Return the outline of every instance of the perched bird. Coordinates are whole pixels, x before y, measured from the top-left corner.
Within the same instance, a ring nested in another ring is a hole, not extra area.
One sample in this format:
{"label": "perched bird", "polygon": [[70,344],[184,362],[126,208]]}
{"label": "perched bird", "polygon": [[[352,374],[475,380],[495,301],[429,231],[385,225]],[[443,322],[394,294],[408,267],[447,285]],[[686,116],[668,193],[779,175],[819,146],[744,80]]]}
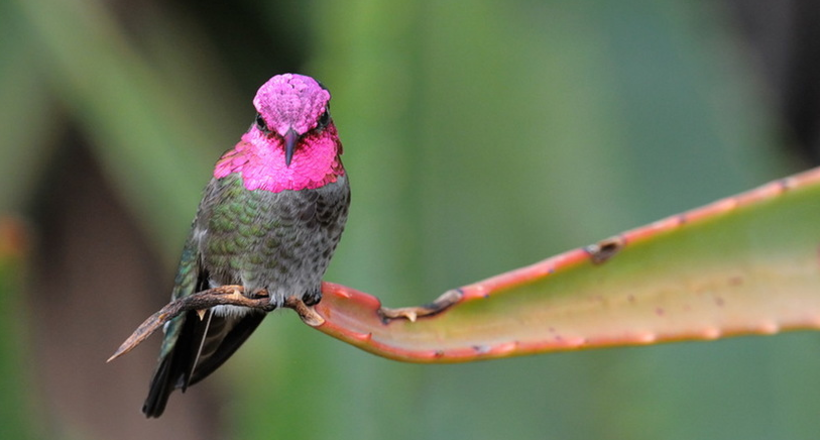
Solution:
{"label": "perched bird", "polygon": [[[342,147],[329,112],[330,93],[313,78],[295,74],[275,75],[259,89],[253,102],[257,112],[256,120],[234,148],[226,152],[216,164],[212,179],[206,187],[182,254],[172,294],[175,299],[221,285],[243,285],[246,296],[266,288],[273,308],[281,306],[286,298],[295,296],[310,306],[321,300],[321,281],[344,228],[350,199],[348,180],[340,158]],[[217,306],[200,315],[192,311],[167,323],[157,368],[151,382],[149,394],[142,409],[146,417],[160,417],[173,389],[184,389],[208,376],[230,357],[259,325],[266,313],[235,306]]]}

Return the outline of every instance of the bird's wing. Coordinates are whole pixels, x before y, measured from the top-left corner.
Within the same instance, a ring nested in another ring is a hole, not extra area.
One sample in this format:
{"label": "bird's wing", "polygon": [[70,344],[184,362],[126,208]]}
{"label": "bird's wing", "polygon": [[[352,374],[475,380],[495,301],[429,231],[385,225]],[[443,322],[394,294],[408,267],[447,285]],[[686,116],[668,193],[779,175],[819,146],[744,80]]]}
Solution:
{"label": "bird's wing", "polygon": [[[209,309],[202,317],[194,311],[178,316],[167,324],[157,368],[151,381],[149,394],[144,403],[143,412],[147,417],[159,417],[164,410],[171,392],[178,388],[184,390],[189,386],[205,378],[225,362],[244,342],[263,320],[265,314],[260,312],[221,316]],[[201,241],[204,234],[197,224],[202,214],[201,211],[183,250],[172,296],[176,299],[210,288],[209,274],[202,266],[199,250]]]}

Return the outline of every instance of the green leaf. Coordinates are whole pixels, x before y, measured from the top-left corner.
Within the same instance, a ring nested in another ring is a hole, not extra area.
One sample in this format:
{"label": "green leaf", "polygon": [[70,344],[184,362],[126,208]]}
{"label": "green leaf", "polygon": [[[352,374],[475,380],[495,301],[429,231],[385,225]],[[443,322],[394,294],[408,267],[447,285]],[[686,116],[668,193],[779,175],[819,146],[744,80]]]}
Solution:
{"label": "green leaf", "polygon": [[411,362],[460,362],[564,350],[650,344],[658,342],[712,339],[733,335],[773,334],[783,330],[820,329],[820,169],[816,169],[631,231],[590,246],[565,253],[527,267],[456,289],[458,300],[440,313],[412,320],[396,319],[385,322],[379,313],[380,302],[375,298],[334,284],[326,287],[327,298],[316,307],[327,321],[317,329],[378,355]]}

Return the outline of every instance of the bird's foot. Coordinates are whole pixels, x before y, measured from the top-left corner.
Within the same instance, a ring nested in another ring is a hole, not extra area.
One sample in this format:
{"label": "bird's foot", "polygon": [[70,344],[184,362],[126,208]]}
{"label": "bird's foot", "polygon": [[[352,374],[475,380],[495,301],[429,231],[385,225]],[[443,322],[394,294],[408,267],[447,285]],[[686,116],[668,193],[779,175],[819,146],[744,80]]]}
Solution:
{"label": "bird's foot", "polygon": [[321,301],[322,297],[322,293],[321,288],[318,288],[307,291],[302,297],[302,300],[306,306],[313,306],[317,304]]}
{"label": "bird's foot", "polygon": [[[268,298],[270,295],[266,289],[259,289],[250,293],[247,297],[254,300],[265,298]],[[275,302],[271,301],[264,309],[265,312],[270,312],[276,309],[277,306]],[[242,294],[237,291],[234,292],[237,294]]]}

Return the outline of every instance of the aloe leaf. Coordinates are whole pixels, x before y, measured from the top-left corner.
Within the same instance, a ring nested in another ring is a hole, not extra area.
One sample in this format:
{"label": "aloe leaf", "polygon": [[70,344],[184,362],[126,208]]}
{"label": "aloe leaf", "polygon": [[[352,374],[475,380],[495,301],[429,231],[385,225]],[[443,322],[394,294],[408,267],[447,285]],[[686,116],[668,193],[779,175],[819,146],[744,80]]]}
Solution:
{"label": "aloe leaf", "polygon": [[435,363],[460,362],[566,350],[644,344],[685,340],[709,340],[731,335],[770,334],[793,329],[817,329],[820,325],[820,172],[819,168],[630,231],[588,247],[572,250],[532,265],[456,289],[460,299],[440,313],[412,321],[404,319],[382,320],[378,298],[335,284],[325,285],[325,298],[316,308],[326,322],[317,329],[379,356],[410,362]]}

